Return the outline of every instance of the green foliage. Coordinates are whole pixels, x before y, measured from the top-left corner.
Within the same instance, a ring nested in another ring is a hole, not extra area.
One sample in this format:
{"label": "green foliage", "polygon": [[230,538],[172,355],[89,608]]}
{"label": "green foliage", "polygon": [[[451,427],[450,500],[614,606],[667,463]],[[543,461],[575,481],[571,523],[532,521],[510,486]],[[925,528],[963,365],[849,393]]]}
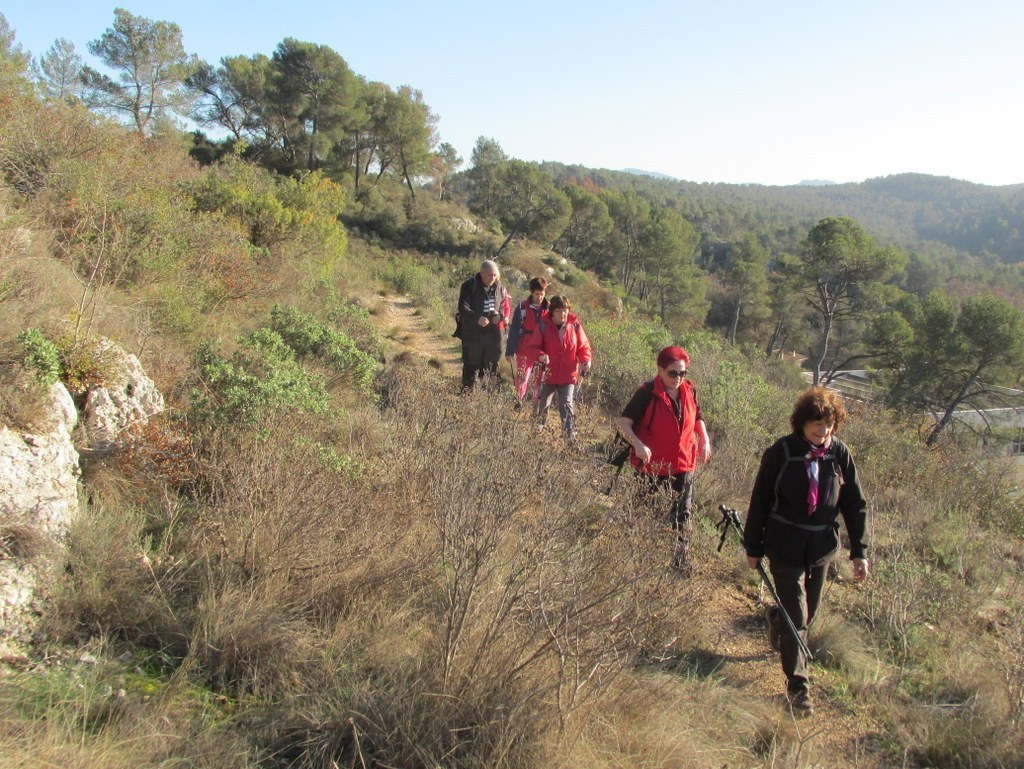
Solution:
{"label": "green foliage", "polygon": [[145,19],[117,7],[113,26],[98,39],[89,43],[89,51],[117,74],[115,79],[86,66],[82,70],[82,79],[85,85],[85,99],[92,107],[129,118],[139,134],[150,132],[160,120],[169,118],[170,109],[186,109],[189,99],[184,83],[195,63],[184,51],[180,27],[175,23]]}
{"label": "green foliage", "polygon": [[40,383],[47,385],[57,382],[61,376],[61,355],[58,346],[37,329],[26,329],[19,334],[17,339],[22,348],[23,358],[23,364],[32,371],[35,377]]}
{"label": "green foliage", "polygon": [[322,463],[333,471],[354,478],[362,474],[365,468],[364,464],[349,454],[341,452],[333,447],[318,443],[315,448],[317,456]]}
{"label": "green foliage", "polygon": [[[855,340],[860,336],[858,323],[884,305],[885,297],[884,283],[902,268],[905,258],[897,249],[879,247],[856,221],[848,217],[828,217],[819,221],[810,229],[798,259],[789,263],[786,273],[805,299],[814,319],[816,338],[808,351],[815,384],[821,381],[823,366],[835,365],[837,347],[841,347],[844,332],[853,330],[848,336]],[[855,342],[839,359],[862,353],[862,347]]]}
{"label": "green foliage", "polygon": [[871,341],[876,345],[885,366],[882,375],[890,405],[911,413],[925,412],[933,415],[934,423],[927,442],[934,443],[953,419],[953,411],[965,407],[980,409],[993,405],[1002,405],[1003,394],[994,389],[998,385],[1014,386],[1024,363],[1024,313],[1005,300],[991,295],[971,296],[959,306],[945,293],[933,292],[922,300],[909,300],[902,305],[900,313],[894,312],[878,317],[873,324]]}
{"label": "green foliage", "polygon": [[307,371],[297,363],[295,354],[278,333],[269,329],[262,329],[239,339],[239,348],[230,359],[223,358],[212,343],[205,342],[197,349],[195,372],[198,382],[191,395],[191,410],[194,416],[213,425],[239,422],[254,425],[268,412],[281,407],[319,414],[327,409],[328,399],[322,378]]}
{"label": "green foliage", "polygon": [[229,157],[219,165],[209,169],[200,179],[186,187],[197,211],[221,212],[235,222],[253,245],[266,248],[280,247],[287,239],[316,237],[318,258],[326,265],[333,263],[343,256],[347,247],[347,237],[337,218],[344,206],[345,200],[340,188],[319,174],[308,174],[299,179],[277,177],[235,157]]}
{"label": "green foliage", "polygon": [[108,347],[95,341],[76,341],[69,335],[60,335],[54,341],[37,329],[26,329],[18,335],[17,342],[21,345],[23,365],[30,370],[40,384],[48,385],[61,380],[73,395],[81,395],[93,386],[101,385],[110,380],[112,363]]}
{"label": "green foliage", "polygon": [[375,274],[388,288],[397,293],[415,296],[425,294],[424,287],[434,284],[434,273],[427,264],[422,263],[414,257],[403,255],[395,255],[376,265]]}
{"label": "green foliage", "polygon": [[702,378],[699,393],[701,408],[709,427],[716,434],[744,434],[744,440],[757,445],[768,444],[778,427],[774,422],[778,414],[775,407],[778,396],[777,390],[762,378],[751,371],[749,366],[738,360],[730,360],[687,347],[693,357],[692,367],[700,369],[708,366],[709,361],[716,360],[714,370]]}
{"label": "green foliage", "polygon": [[313,315],[303,313],[293,308],[275,306],[271,312],[271,327],[300,359],[307,356],[322,359],[339,372],[348,376],[364,394],[369,391],[379,364],[371,355],[359,349],[354,340],[341,331],[318,321]]}
{"label": "green foliage", "polygon": [[594,318],[585,322],[585,329],[595,351],[595,375],[600,383],[602,395],[606,398],[612,412],[619,412],[640,383],[653,377],[656,371],[655,360],[658,351],[673,342],[668,333],[660,324],[636,318],[617,320]]}

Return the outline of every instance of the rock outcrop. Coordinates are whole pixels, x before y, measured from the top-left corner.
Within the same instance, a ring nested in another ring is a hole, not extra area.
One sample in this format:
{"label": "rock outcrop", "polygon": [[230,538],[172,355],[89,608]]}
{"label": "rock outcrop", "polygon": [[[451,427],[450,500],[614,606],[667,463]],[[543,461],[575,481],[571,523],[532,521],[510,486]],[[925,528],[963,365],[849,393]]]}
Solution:
{"label": "rock outcrop", "polygon": [[[38,615],[36,589],[49,568],[60,561],[60,549],[79,510],[80,455],[72,436],[80,419],[73,399],[62,383],[52,385],[42,424],[50,429],[33,434],[0,426],[0,648],[30,641]],[[83,416],[84,450],[107,451],[116,449],[125,436],[126,429],[164,410],[164,399],[142,367],[137,357],[105,340],[100,351],[110,363],[109,382],[87,392]]]}
{"label": "rock outcrop", "polygon": [[30,639],[37,612],[34,607],[36,586],[51,559],[46,556],[62,543],[78,509],[79,456],[71,438],[78,418],[73,400],[64,386],[58,383],[51,387],[45,422],[53,426],[47,433],[24,433],[0,426],[0,646],[12,641],[24,642]]}
{"label": "rock outcrop", "polygon": [[101,353],[112,361],[113,374],[111,381],[102,386],[91,388],[86,397],[83,420],[90,449],[111,449],[119,444],[125,430],[133,424],[144,422],[164,409],[164,398],[145,372],[138,358],[110,342],[102,342]]}

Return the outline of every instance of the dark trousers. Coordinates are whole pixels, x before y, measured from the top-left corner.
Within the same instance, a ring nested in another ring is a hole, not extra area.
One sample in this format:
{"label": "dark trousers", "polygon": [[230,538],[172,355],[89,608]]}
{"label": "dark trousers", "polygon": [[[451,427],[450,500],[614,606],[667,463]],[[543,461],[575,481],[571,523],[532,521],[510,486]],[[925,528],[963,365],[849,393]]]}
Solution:
{"label": "dark trousers", "polygon": [[678,566],[689,561],[690,540],[692,535],[693,471],[664,476],[653,476],[641,473],[643,493],[649,497],[669,493],[671,500],[667,513],[667,520],[676,533],[674,561]]}
{"label": "dark trousers", "polygon": [[463,362],[462,383],[464,389],[471,389],[477,381],[489,375],[500,379],[499,363],[501,358],[501,335],[496,326],[493,333],[477,333],[462,342],[462,358]]}
{"label": "dark trousers", "polygon": [[693,471],[664,476],[654,476],[646,474],[638,474],[647,484],[643,491],[648,495],[652,495],[670,492],[671,502],[667,515],[668,521],[676,531],[684,531],[689,532],[691,525],[690,519],[692,511],[693,491]]}
{"label": "dark trousers", "polygon": [[[775,587],[784,608],[806,644],[807,630],[819,607],[825,583],[828,563],[808,567],[769,560],[769,567]],[[787,690],[791,693],[809,690],[809,679],[807,669],[808,662],[784,620],[780,617],[780,639],[782,668],[787,677]]]}

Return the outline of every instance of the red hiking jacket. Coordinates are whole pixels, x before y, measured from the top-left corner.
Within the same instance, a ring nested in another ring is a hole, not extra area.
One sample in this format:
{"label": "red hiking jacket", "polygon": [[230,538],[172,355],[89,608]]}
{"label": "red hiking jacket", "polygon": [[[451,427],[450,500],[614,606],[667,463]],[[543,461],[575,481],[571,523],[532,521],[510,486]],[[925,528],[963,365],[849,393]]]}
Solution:
{"label": "red hiking jacket", "polygon": [[676,418],[675,409],[660,377],[656,377],[647,411],[639,422],[633,425],[633,431],[642,442],[650,448],[652,455],[651,463],[642,464],[631,451],[630,461],[636,470],[649,475],[663,476],[692,471],[697,465],[697,441],[695,431],[698,409],[692,381],[683,380],[680,390],[682,410],[682,420]]}
{"label": "red hiking jacket", "polygon": [[555,385],[576,384],[579,380],[577,369],[578,364],[592,360],[592,351],[589,341],[577,316],[569,311],[564,326],[565,331],[562,335],[549,317],[544,318],[541,324],[541,350],[550,357],[544,380],[545,384]]}

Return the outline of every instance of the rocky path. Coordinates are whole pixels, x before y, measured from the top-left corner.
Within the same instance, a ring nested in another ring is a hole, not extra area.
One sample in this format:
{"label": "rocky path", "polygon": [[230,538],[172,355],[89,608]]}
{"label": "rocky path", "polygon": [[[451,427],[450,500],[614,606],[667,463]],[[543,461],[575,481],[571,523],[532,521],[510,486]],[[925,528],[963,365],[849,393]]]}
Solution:
{"label": "rocky path", "polygon": [[[812,665],[812,694],[816,709],[813,717],[796,719],[789,710],[783,694],[785,683],[778,656],[769,645],[763,610],[772,597],[765,589],[753,586],[749,580],[738,580],[734,564],[726,558],[701,558],[695,579],[705,583],[705,588],[693,591],[702,605],[700,613],[709,628],[715,628],[718,634],[714,656],[708,662],[727,683],[752,698],[769,704],[778,715],[778,730],[789,734],[799,749],[800,758],[793,766],[809,769],[881,769],[886,765],[879,749],[880,726],[853,708],[840,675],[819,664]],[[842,601],[842,589],[857,589],[840,582],[832,584],[825,598],[825,607],[831,601]]]}

